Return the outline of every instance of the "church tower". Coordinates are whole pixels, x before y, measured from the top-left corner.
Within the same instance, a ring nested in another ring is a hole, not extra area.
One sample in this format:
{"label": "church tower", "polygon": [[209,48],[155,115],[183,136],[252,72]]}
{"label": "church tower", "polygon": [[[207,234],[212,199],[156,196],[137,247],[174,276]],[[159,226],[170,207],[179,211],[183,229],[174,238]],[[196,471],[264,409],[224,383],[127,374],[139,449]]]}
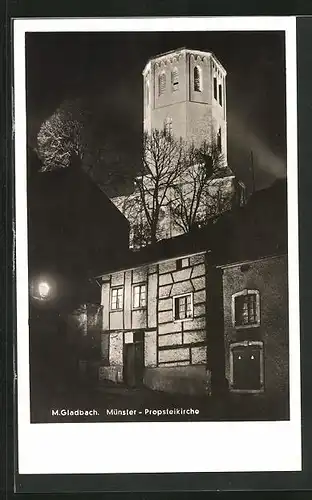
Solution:
{"label": "church tower", "polygon": [[[163,180],[161,190],[155,190],[155,174],[152,163],[149,171],[137,177],[132,194],[115,197],[111,200],[130,222],[130,248],[141,248],[152,241],[150,234],[153,229],[153,241],[172,238],[191,230],[191,227],[202,227],[213,217],[232,209],[236,204],[245,204],[244,189],[235,177],[227,161],[227,126],[226,71],[212,52],[193,50],[182,48],[152,57],[147,63],[143,71],[144,98],[143,109],[143,120],[144,132],[152,136],[152,130],[166,130],[167,134],[198,146],[204,142],[217,146],[222,155],[220,165],[203,186],[203,177],[196,177],[199,165],[192,165],[171,182],[170,186]],[[154,206],[154,194],[161,205],[160,209],[155,216]]]}
{"label": "church tower", "polygon": [[165,128],[177,138],[181,137],[198,145],[203,141],[216,143],[222,152],[227,165],[227,131],[226,108],[226,71],[213,53],[182,48],[151,58],[146,65],[143,71],[144,97],[144,131],[150,133],[152,129],[161,129]]}

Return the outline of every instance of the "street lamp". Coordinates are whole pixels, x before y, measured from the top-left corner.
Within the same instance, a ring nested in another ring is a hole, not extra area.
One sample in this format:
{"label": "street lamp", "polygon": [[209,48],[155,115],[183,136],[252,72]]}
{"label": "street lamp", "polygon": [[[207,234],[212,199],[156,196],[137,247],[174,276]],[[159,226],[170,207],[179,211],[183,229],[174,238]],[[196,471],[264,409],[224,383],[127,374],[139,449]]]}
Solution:
{"label": "street lamp", "polygon": [[50,294],[51,289],[50,285],[46,282],[45,281],[41,281],[38,285],[38,292],[41,299],[44,300],[48,298]]}
{"label": "street lamp", "polygon": [[39,276],[31,281],[30,286],[30,292],[33,299],[42,302],[47,302],[52,300],[55,296],[56,292],[56,288],[55,283],[53,279],[49,277]]}

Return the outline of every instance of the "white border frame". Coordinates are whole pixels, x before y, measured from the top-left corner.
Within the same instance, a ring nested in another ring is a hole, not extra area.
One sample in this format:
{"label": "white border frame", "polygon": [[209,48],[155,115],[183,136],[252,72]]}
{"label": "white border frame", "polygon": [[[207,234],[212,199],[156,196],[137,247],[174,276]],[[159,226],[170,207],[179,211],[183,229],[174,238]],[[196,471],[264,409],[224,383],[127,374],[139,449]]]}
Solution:
{"label": "white border frame", "polygon": [[[16,207],[16,260],[17,342],[18,404],[18,470],[20,474],[63,474],[189,472],[291,471],[301,470],[301,406],[300,381],[299,267],[298,262],[297,123],[296,17],[225,17],[213,18],[197,17],[161,18],[79,19],[18,19],[14,21],[14,97],[15,131]],[[288,243],[289,287],[291,306],[289,310],[290,386],[290,420],[278,422],[155,422],[59,424],[30,424],[28,305],[27,205],[26,182],[26,112],[25,71],[25,32],[103,32],[198,31],[285,31],[286,55],[288,197],[288,217],[289,239]],[[167,449],[175,449],[175,460],[167,453],[158,453],[160,443],[166,443]],[[116,443],[127,443],[121,452]],[[152,452],[146,457],[146,442]]]}

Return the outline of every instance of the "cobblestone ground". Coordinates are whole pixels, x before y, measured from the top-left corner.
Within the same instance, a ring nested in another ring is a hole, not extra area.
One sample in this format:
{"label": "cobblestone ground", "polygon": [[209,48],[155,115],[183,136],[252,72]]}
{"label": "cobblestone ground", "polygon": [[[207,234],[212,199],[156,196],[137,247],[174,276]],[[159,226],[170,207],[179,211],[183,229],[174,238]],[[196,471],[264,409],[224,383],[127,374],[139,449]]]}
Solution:
{"label": "cobblestone ground", "polygon": [[[111,383],[107,383],[97,388],[84,385],[61,388],[34,388],[32,396],[31,417],[33,423],[46,422],[95,422],[146,421],[195,421],[208,420],[213,421],[236,420],[275,420],[287,418],[287,413],[283,408],[264,407],[261,398],[238,398],[232,399],[228,396],[217,398],[211,396],[203,398],[157,392],[144,387],[136,389],[130,389],[124,386]],[[94,415],[68,414],[77,411],[95,410]],[[65,411],[67,415],[60,415],[61,410]],[[55,410],[59,410],[59,415],[55,415]],[[120,415],[118,410],[122,410],[124,414]],[[187,414],[185,410],[193,410]]]}

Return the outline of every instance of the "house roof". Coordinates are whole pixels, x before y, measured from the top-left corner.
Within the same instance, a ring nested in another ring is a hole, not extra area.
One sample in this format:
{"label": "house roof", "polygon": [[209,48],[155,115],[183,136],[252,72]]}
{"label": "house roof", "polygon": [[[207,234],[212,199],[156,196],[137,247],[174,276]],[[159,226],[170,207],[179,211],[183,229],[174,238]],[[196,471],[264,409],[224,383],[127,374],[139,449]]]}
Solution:
{"label": "house roof", "polygon": [[123,257],[118,266],[108,269],[102,269],[96,277],[109,273],[132,268],[165,260],[182,257],[186,255],[209,251],[213,262],[217,265],[225,265],[231,263],[248,260],[253,260],[272,255],[278,255],[287,253],[287,227],[286,182],[278,181],[270,188],[254,193],[244,207],[239,207],[218,217],[205,227],[177,237],[161,241],[154,245],[136,252],[129,250]]}

